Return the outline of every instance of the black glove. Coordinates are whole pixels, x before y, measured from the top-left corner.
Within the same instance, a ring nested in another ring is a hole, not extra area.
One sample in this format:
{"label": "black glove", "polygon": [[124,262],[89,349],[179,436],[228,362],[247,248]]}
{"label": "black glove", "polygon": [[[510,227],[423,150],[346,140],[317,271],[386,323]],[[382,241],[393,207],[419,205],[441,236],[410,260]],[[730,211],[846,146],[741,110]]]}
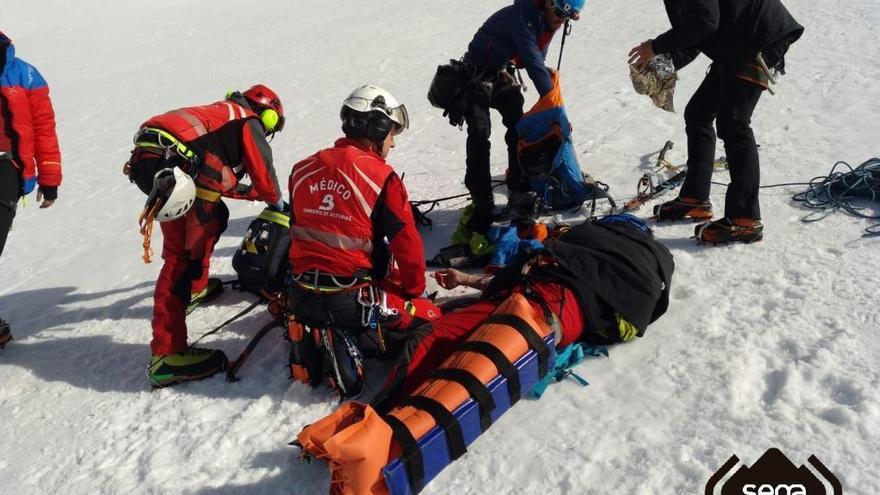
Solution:
{"label": "black glove", "polygon": [[41,195],[43,199],[49,200],[53,201],[57,199],[58,195],[58,186],[39,186],[38,191]]}

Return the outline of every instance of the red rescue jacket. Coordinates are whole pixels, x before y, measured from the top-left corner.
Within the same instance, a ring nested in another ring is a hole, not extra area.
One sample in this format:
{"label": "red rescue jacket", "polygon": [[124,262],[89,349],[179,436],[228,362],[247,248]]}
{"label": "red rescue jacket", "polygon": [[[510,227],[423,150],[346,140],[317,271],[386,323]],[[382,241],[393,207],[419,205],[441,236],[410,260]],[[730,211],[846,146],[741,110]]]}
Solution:
{"label": "red rescue jacket", "polygon": [[397,288],[407,297],[418,297],[425,289],[425,264],[423,244],[416,227],[404,185],[392,168],[377,154],[365,148],[355,140],[343,138],[336,141],[334,147],[323,150],[294,165],[289,180],[292,240],[289,255],[293,273],[302,273],[314,270],[341,277],[363,277],[367,275]]}
{"label": "red rescue jacket", "polygon": [[[141,128],[161,129],[173,135],[199,156],[201,163],[195,182],[198,187],[230,198],[266,201],[273,204],[279,202],[282,196],[273,165],[272,154],[259,119],[243,99],[234,98],[207,105],[177,109],[151,118],[142,124]],[[251,187],[245,187],[238,185],[245,173],[251,178]]]}
{"label": "red rescue jacket", "polygon": [[55,126],[55,117],[49,94],[49,88],[44,78],[34,67],[15,56],[15,50],[9,38],[0,31],[0,100],[0,106],[5,114],[0,119],[4,128],[0,130],[0,147],[10,147],[0,151],[11,152],[14,158],[14,162],[21,171],[24,195],[32,191],[38,181],[41,186],[58,187],[62,181],[61,158]]}

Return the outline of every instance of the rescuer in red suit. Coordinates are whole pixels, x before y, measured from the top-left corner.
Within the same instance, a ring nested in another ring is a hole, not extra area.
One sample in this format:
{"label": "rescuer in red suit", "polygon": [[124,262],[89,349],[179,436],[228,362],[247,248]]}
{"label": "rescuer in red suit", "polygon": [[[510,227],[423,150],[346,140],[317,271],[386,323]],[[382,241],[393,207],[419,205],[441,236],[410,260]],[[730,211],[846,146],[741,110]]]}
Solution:
{"label": "rescuer in red suit", "polygon": [[[152,358],[147,374],[154,388],[210,376],[226,369],[228,360],[222,351],[189,346],[187,342],[186,310],[191,300],[209,289],[208,271],[214,246],[226,228],[229,212],[221,198],[259,200],[279,209],[284,209],[283,198],[273,166],[268,137],[282,129],[284,122],[283,107],[276,93],[260,83],[243,92],[232,92],[223,100],[212,104],[178,109],[151,118],[142,124],[135,138],[135,147],[125,170],[131,180],[152,199],[165,194],[165,205],[156,216],[163,233],[162,257],[164,261],[154,292]],[[165,211],[178,200],[185,207]],[[250,185],[240,183],[246,174],[250,179]]]}
{"label": "rescuer in red suit", "polygon": [[440,316],[440,310],[428,299],[421,297],[425,289],[425,264],[423,242],[417,230],[404,183],[385,159],[395,144],[394,139],[409,126],[406,108],[384,89],[369,85],[357,89],[344,101],[341,111],[342,126],[345,136],[337,140],[333,147],[322,150],[294,165],[289,180],[292,240],[289,255],[293,280],[290,302],[291,310],[300,322],[310,326],[335,325],[350,330],[381,329],[370,334],[380,341],[384,338],[382,330],[404,330]]}

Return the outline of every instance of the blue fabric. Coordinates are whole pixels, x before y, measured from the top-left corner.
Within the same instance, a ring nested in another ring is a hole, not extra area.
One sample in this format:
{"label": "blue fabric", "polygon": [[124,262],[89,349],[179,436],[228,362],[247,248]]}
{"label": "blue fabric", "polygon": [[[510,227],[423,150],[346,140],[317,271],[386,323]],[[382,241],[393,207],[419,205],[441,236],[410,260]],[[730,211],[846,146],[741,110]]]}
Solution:
{"label": "blue fabric", "polygon": [[547,178],[529,179],[529,188],[543,196],[544,204],[555,209],[572,208],[581,205],[593,196],[584,182],[583,177],[571,137],[571,125],[564,107],[559,106],[537,113],[524,115],[516,127],[521,139],[527,144],[539,142],[552,133],[557,125],[563,141],[555,155]]}
{"label": "blue fabric", "polygon": [[26,195],[33,191],[37,183],[36,177],[32,177],[23,181],[23,194]]}
{"label": "blue fabric", "polygon": [[648,235],[652,235],[652,230],[646,221],[628,213],[620,213],[622,214],[610,215],[600,218],[597,222],[598,224],[603,225],[617,223],[627,224],[635,228]]}
{"label": "blue fabric", "polygon": [[[0,87],[9,87],[13,86],[20,87],[27,90],[31,90],[47,86],[47,83],[41,74],[32,66],[26,62],[20,59],[15,57],[15,47],[11,43],[6,46],[6,63],[0,76]],[[0,46],[2,46],[4,39],[8,41],[5,35],[0,32]]]}
{"label": "blue fabric", "polygon": [[555,367],[549,371],[547,375],[536,384],[529,393],[528,397],[535,399],[540,399],[548,386],[552,383],[561,381],[567,377],[570,377],[582,386],[587,386],[589,383],[583,378],[571,370],[588,356],[598,357],[603,355],[608,357],[608,351],[606,347],[602,346],[593,346],[583,343],[573,343],[557,351],[555,363]]}
{"label": "blue fabric", "polygon": [[492,226],[487,232],[487,237],[494,247],[494,251],[489,264],[490,266],[499,267],[507,266],[516,262],[520,257],[532,252],[543,248],[543,244],[537,240],[531,239],[520,239],[516,227],[512,226]]}
{"label": "blue fabric", "polygon": [[538,40],[542,32],[549,30],[544,18],[544,13],[533,0],[515,0],[514,4],[501,9],[488,18],[485,23],[481,26],[468,46],[468,51],[478,63],[493,67],[503,67],[517,55],[540,95],[544,95],[552,89],[551,77],[545,65],[546,50],[542,51],[538,45]]}
{"label": "blue fabric", "polygon": [[[434,478],[447,466],[452,462],[445,437],[445,431],[436,425],[417,441],[423,456],[424,465],[425,485]],[[470,446],[481,434],[478,404],[473,399],[469,398],[452,412],[461,426],[466,446]],[[390,461],[381,471],[391,495],[412,495],[405,466],[399,457]],[[523,395],[541,378],[538,374],[538,363],[537,354],[530,350],[513,363],[518,371]],[[503,376],[497,375],[487,385],[496,406],[491,415],[493,424],[512,406],[506,380]],[[555,360],[553,336],[549,336],[544,339],[551,352],[547,362],[551,363]]]}

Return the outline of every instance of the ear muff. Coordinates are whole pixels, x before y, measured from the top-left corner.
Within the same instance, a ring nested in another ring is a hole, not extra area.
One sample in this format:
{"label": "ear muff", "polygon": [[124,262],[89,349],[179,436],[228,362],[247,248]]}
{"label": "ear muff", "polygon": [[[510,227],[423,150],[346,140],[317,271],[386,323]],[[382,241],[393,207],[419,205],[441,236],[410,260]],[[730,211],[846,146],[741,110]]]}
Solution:
{"label": "ear muff", "polygon": [[267,108],[260,113],[260,119],[263,126],[267,133],[272,132],[280,131],[283,126],[283,120],[276,110],[269,108]]}
{"label": "ear muff", "polygon": [[393,123],[388,117],[377,111],[370,112],[370,113],[366,129],[366,136],[370,141],[377,142],[383,142],[387,136],[391,131],[393,127]]}

